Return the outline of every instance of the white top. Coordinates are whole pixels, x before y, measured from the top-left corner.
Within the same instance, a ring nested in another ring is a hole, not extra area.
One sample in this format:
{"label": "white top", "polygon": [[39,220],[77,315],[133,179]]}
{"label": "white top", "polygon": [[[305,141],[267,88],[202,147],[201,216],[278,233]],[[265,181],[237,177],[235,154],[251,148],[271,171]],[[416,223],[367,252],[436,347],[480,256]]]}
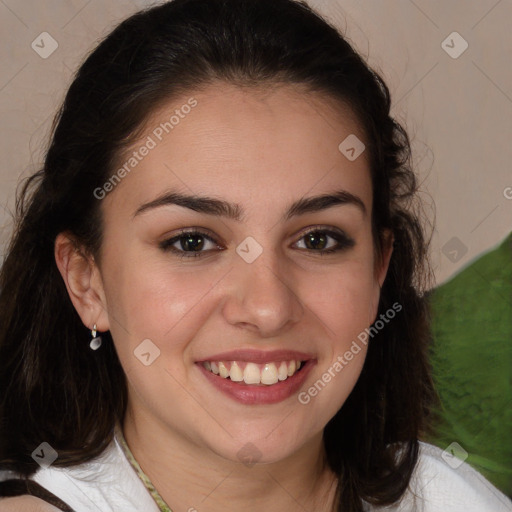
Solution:
{"label": "white top", "polygon": [[[102,454],[92,461],[74,467],[64,468],[51,467],[39,469],[31,478],[64,501],[77,512],[159,512],[158,506],[126,457],[118,440],[115,438]],[[379,509],[367,505],[367,511],[372,512],[380,510],[388,512],[512,512],[512,502],[465,462],[456,467],[459,462],[456,458],[450,466],[442,457],[443,452],[435,446],[420,442],[420,457],[408,489],[399,504],[391,508]],[[0,481],[8,478],[12,473],[0,470]]]}

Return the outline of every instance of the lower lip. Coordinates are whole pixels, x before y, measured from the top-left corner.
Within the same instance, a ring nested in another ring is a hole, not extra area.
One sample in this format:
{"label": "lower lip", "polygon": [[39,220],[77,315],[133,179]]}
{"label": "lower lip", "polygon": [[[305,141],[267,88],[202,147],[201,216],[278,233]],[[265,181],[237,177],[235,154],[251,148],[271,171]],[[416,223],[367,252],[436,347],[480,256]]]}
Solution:
{"label": "lower lip", "polygon": [[272,404],[282,402],[291,396],[299,390],[307,377],[312,367],[316,364],[316,360],[307,360],[299,371],[285,380],[272,385],[249,385],[242,382],[235,382],[228,378],[223,378],[209,371],[199,362],[198,366],[209,382],[219,390],[238,402],[248,405],[265,404]]}

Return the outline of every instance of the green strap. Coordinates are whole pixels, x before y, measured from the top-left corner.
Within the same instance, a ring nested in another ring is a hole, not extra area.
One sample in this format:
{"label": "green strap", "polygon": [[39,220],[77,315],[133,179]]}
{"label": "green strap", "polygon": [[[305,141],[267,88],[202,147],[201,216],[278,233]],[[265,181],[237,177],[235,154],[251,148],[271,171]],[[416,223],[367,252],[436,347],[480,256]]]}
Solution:
{"label": "green strap", "polygon": [[122,431],[120,424],[116,422],[115,431],[115,436],[120,444],[125,455],[140,479],[144,484],[158,506],[161,512],[172,512],[171,508],[167,505],[154,486],[148,476],[144,473],[127,444]]}

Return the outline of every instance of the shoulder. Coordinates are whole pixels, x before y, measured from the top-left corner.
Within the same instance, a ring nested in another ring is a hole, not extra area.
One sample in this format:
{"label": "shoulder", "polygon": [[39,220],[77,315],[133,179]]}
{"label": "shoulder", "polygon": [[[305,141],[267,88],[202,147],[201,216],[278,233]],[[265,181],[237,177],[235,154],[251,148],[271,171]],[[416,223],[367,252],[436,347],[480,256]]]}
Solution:
{"label": "shoulder", "polygon": [[423,512],[512,512],[512,502],[480,474],[467,464],[436,447],[428,443],[420,442],[420,456],[408,489],[396,511],[411,510],[411,505],[415,504],[415,510]]}
{"label": "shoulder", "polygon": [[59,512],[59,509],[48,503],[34,496],[18,496],[12,497],[0,498],[0,512]]}
{"label": "shoulder", "polygon": [[39,470],[33,475],[33,480],[66,503],[74,510],[85,512],[96,512],[100,511],[111,512],[121,510],[125,512],[137,512],[141,510],[145,512],[159,512],[155,501],[126,458],[118,442],[114,439],[106,449],[96,458],[78,465],[66,467],[58,467],[50,466]]}

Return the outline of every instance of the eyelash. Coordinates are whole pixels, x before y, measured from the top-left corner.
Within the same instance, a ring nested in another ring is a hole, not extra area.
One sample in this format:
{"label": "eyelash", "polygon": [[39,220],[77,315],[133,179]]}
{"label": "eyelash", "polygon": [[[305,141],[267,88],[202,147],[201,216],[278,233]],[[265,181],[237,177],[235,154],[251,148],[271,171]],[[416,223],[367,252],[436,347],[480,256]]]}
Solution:
{"label": "eyelash", "polygon": [[[187,236],[199,236],[217,245],[215,240],[205,233],[197,230],[188,230],[184,229],[177,235],[169,239],[167,239],[159,243],[159,247],[165,252],[172,252],[180,258],[193,258],[200,257],[211,251],[184,251],[171,246]],[[339,232],[331,229],[316,227],[304,233],[299,237],[299,241],[313,233],[322,233],[335,240],[338,245],[332,248],[320,250],[308,249],[300,249],[316,253],[321,256],[335,253],[353,247],[355,244],[354,240],[349,237],[341,230]]]}

